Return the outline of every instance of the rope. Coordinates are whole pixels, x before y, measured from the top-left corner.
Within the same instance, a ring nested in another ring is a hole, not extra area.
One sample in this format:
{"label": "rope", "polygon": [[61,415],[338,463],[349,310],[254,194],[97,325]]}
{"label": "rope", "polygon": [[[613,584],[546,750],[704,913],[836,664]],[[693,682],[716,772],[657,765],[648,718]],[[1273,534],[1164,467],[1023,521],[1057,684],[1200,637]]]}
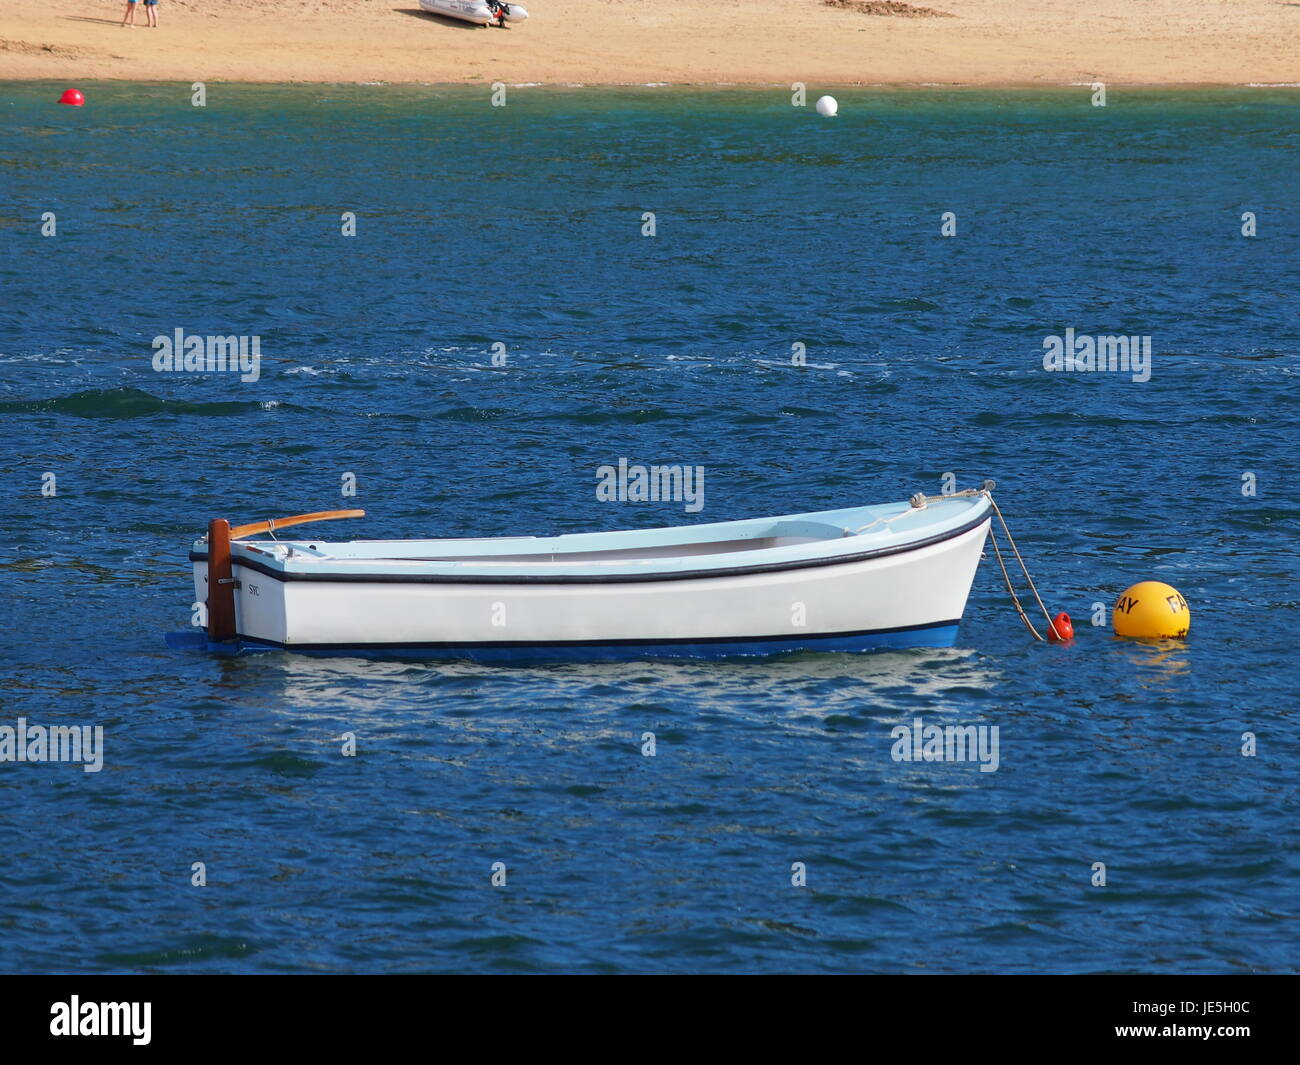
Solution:
{"label": "rope", "polygon": [[[986,479],[979,488],[968,489],[942,496],[943,500],[959,497],[986,495],[1033,596],[1047,623],[1047,632],[1059,638],[1060,634],[1040,596],[1001,511],[991,494],[996,482]],[[1006,587],[1021,621],[1039,642],[1047,638],[1038,631],[1029,617],[1014,587],[994,527],[990,524],[989,535]],[[930,501],[923,493],[917,493],[911,497],[908,509],[890,516],[878,518],[853,530],[854,534],[859,534],[877,525],[891,523],[917,510],[925,509]]]}
{"label": "rope", "polygon": [[[851,534],[856,535],[879,524],[888,524],[917,510],[925,509],[930,501],[924,494],[918,492],[909,499],[909,508],[897,514],[887,517],[878,518],[853,530]],[[986,480],[980,488],[968,489],[944,495],[941,500],[980,495],[991,491],[995,484],[993,480]],[[992,498],[990,494],[990,503]]]}
{"label": "rope", "polygon": [[888,524],[900,518],[908,515],[912,513],[913,507],[909,507],[908,509],[892,516],[878,518],[869,523],[863,525],[852,531],[853,535],[857,535],[879,524]]}
{"label": "rope", "polygon": [[993,551],[997,556],[997,565],[1002,572],[1002,580],[1006,581],[1006,587],[1017,612],[1028,631],[1034,634],[1035,640],[1041,640],[1039,633],[1021,605],[1021,600],[1015,593],[1015,589],[1011,582],[1011,575],[1006,570],[1006,563],[1002,561],[1002,548],[997,546],[997,533],[993,531],[993,527],[989,524],[988,539],[993,546]]}
{"label": "rope", "polygon": [[[1052,619],[1039,594],[1000,510],[990,493],[989,501],[1032,593],[1047,622],[1048,631],[1059,638],[1059,634]],[[1015,590],[1005,565],[995,532],[990,525],[990,536],[1006,586],[1021,620],[1038,641],[1042,641],[1046,638],[1038,632],[1028,617]]]}

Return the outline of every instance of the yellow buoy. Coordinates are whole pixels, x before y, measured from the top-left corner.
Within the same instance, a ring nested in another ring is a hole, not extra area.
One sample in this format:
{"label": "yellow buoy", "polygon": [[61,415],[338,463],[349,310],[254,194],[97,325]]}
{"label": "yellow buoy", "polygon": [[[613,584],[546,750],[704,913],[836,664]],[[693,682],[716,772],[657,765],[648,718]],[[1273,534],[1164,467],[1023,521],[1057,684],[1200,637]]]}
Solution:
{"label": "yellow buoy", "polygon": [[1179,638],[1187,635],[1190,627],[1190,611],[1186,601],[1178,591],[1169,585],[1158,581],[1144,581],[1130,587],[1119,596],[1113,608],[1113,623],[1115,634],[1124,637],[1159,638]]}

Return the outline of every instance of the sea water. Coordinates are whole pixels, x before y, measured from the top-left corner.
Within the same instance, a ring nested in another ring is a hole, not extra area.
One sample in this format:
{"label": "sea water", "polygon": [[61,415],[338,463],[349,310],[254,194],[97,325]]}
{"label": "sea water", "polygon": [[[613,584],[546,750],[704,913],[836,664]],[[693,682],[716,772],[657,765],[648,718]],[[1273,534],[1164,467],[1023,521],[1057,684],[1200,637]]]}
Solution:
{"label": "sea water", "polygon": [[[1104,109],[1087,90],[838,90],[838,118],[791,106],[789,90],[509,88],[499,108],[487,88],[209,85],[201,108],[187,85],[87,84],[85,108],[56,107],[60,85],[8,83],[0,93],[0,727],[103,729],[99,772],[71,760],[0,761],[0,969],[71,971],[1293,971],[1297,966],[1297,442],[1300,93],[1290,89],[1110,90]],[[195,621],[187,548],[207,523],[359,505],[368,517],[305,533],[341,537],[518,535],[678,524],[833,508],[969,486],[995,477],[998,497],[1049,608],[1072,614],[1078,638],[1066,648],[1035,643],[1014,615],[991,557],[980,568],[956,648],[895,653],[523,668],[176,652],[163,639]],[[1172,583],[1192,606],[1191,638],[1166,644],[1114,640],[1108,609],[1125,587],[1144,578]],[[696,467],[708,474],[702,506],[601,496],[598,470],[621,464]],[[257,367],[169,364],[159,353],[178,330],[218,352],[258,351]],[[928,727],[968,730],[991,759],[908,756]],[[1146,370],[1083,357],[1082,336],[1150,353]],[[1079,365],[1050,365],[1067,334]]]}

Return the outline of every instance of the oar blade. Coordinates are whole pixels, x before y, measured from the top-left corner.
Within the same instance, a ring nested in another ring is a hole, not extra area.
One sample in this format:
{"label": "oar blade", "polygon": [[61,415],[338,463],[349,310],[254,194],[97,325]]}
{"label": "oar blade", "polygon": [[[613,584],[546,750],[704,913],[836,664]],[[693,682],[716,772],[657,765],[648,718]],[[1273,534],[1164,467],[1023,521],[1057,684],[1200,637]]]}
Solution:
{"label": "oar blade", "polygon": [[292,526],[322,521],[365,517],[365,511],[361,509],[343,509],[288,516],[240,525],[230,529],[230,539],[242,539]]}

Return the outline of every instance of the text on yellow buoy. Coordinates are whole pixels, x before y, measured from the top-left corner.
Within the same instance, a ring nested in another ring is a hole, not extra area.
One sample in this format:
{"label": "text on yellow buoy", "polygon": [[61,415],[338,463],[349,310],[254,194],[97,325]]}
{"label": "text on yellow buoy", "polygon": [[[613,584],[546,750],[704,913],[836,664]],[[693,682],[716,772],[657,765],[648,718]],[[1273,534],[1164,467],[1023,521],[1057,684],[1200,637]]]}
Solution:
{"label": "text on yellow buoy", "polygon": [[1187,635],[1190,627],[1190,611],[1186,601],[1180,593],[1170,585],[1156,581],[1144,581],[1129,587],[1118,597],[1113,610],[1113,625],[1115,634],[1124,637],[1157,638],[1179,638]]}

